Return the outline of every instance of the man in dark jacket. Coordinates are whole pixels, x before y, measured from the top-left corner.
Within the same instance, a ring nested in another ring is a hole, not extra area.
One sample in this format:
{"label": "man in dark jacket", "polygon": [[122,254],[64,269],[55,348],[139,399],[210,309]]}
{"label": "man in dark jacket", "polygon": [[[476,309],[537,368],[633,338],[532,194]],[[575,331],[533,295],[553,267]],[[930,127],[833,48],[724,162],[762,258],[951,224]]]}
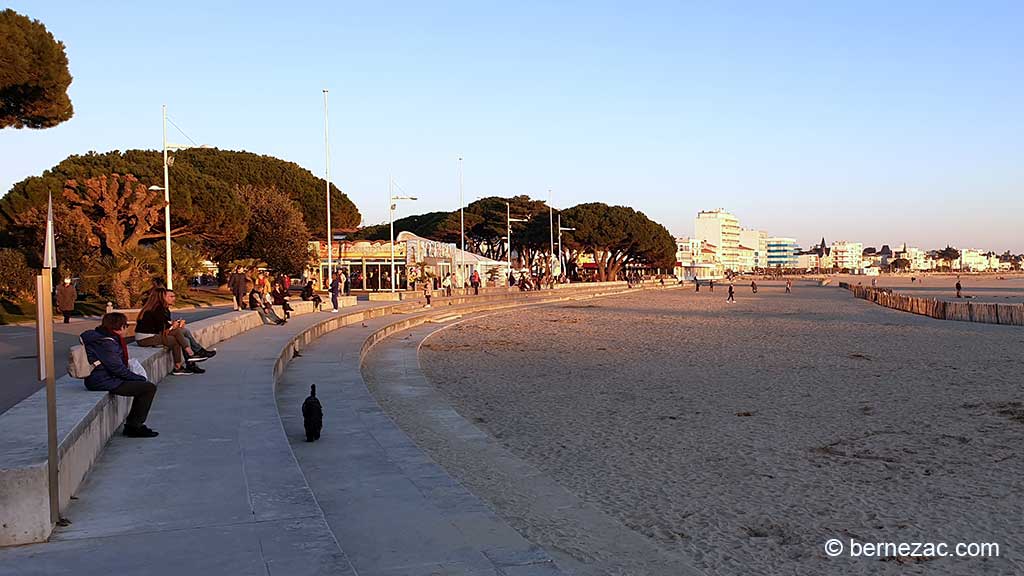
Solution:
{"label": "man in dark jacket", "polygon": [[157,437],[158,433],[144,425],[156,392],[156,385],[130,370],[124,332],[128,322],[127,317],[123,313],[114,312],[103,315],[100,326],[95,329],[84,332],[81,336],[89,362],[95,365],[91,374],[85,378],[85,385],[88,390],[97,391],[107,391],[120,396],[133,397],[132,405],[124,426],[124,435],[128,437],[141,438]]}

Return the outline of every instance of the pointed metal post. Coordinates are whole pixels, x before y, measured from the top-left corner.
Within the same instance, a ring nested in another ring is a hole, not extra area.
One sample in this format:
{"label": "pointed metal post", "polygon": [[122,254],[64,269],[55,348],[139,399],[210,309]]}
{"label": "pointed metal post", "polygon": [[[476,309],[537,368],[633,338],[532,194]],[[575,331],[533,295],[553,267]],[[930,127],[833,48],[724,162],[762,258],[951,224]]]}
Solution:
{"label": "pointed metal post", "polygon": [[53,307],[52,278],[53,270],[56,266],[52,196],[49,201],[46,229],[46,236],[41,274],[37,278],[37,317],[39,372],[39,380],[46,380],[49,503],[51,524],[56,524],[60,521],[59,476],[57,442],[57,427],[53,332]]}

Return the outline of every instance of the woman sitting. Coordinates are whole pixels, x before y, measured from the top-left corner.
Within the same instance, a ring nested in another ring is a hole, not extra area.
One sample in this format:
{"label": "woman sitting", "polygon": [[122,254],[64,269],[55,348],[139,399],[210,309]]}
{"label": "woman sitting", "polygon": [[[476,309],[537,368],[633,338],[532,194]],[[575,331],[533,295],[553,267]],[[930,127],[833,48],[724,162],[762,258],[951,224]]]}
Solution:
{"label": "woman sitting", "polygon": [[313,280],[308,280],[301,293],[302,300],[307,301],[312,301],[317,311],[321,311],[322,299],[315,291]]}
{"label": "woman sitting", "polygon": [[137,317],[135,339],[138,345],[144,347],[164,346],[171,351],[174,361],[174,369],[171,374],[179,375],[200,374],[206,372],[191,361],[194,354],[189,341],[183,333],[184,322],[180,320],[172,322],[166,294],[167,290],[162,287],[155,287],[150,292],[146,301]]}
{"label": "woman sitting", "polygon": [[272,303],[277,306],[281,306],[284,312],[286,320],[290,318],[290,314],[293,310],[293,309],[288,302],[288,294],[286,289],[282,282],[278,281],[275,285],[271,293]]}

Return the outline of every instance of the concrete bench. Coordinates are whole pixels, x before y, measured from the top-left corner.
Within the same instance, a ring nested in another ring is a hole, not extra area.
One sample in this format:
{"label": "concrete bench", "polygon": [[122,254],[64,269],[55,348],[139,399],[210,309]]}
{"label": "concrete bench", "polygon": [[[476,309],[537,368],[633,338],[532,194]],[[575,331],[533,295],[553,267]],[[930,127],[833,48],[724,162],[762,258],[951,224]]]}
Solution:
{"label": "concrete bench", "polygon": [[[47,465],[46,391],[42,389],[0,415],[0,547],[45,541],[53,530],[50,524]],[[131,405],[131,399],[85,389],[83,381],[66,375],[64,359],[58,359],[55,367],[62,376],[56,380],[57,397],[59,473],[61,508],[66,506],[109,439],[124,422]],[[197,341],[207,347],[263,324],[257,313],[249,311],[228,313],[187,325]],[[146,348],[129,345],[129,355],[142,363],[151,381],[158,382],[172,370],[173,364],[170,352],[162,347]],[[314,312],[311,302],[290,301],[294,315]]]}

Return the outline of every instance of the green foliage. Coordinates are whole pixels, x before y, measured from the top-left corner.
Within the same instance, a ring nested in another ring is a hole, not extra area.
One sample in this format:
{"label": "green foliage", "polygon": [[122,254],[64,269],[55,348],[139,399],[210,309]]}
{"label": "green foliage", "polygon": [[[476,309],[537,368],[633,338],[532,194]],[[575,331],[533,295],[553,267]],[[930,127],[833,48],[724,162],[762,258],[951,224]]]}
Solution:
{"label": "green foliage", "polygon": [[14,300],[24,300],[32,298],[35,273],[28,265],[23,253],[14,249],[0,248],[0,296]]}
{"label": "green foliage", "polygon": [[[213,149],[191,149],[175,153],[173,165],[169,168],[172,236],[198,240],[195,246],[220,261],[248,235],[249,209],[237,194],[237,187],[247,185],[281,190],[298,206],[308,228],[321,229],[325,220],[324,181],[296,164],[275,158],[248,153]],[[16,222],[29,210],[44,206],[49,191],[63,189],[67,180],[83,180],[110,174],[132,174],[145,186],[163,186],[163,164],[161,151],[131,150],[123,153],[116,151],[102,154],[92,153],[71,156],[40,176],[28,178],[16,184],[0,201],[0,242],[10,246],[24,230],[18,230]],[[332,220],[336,229],[351,229],[358,225],[361,216],[354,205],[338,188],[332,186]]]}
{"label": "green foliage", "polygon": [[945,261],[949,266],[954,261],[960,258],[960,251],[948,245],[943,249],[938,251],[939,258]]}
{"label": "green foliage", "polygon": [[56,40],[41,22],[19,14],[10,9],[0,11],[0,129],[9,127],[38,129],[53,127],[71,118],[73,114],[73,109],[67,90],[72,80],[63,43]]}
{"label": "green foliage", "polygon": [[299,274],[308,266],[310,257],[308,244],[309,234],[300,211],[289,197],[276,189],[251,186],[240,187],[238,193],[251,211],[248,235],[239,249],[239,254],[264,261],[268,267],[276,273]]}
{"label": "green foliage", "polygon": [[572,248],[593,255],[598,269],[598,278],[603,281],[615,279],[626,262],[640,263],[655,267],[670,268],[674,262],[676,246],[673,237],[663,226],[652,221],[644,214],[624,206],[611,206],[601,203],[589,203],[575,206],[562,212],[564,226],[575,227],[576,231],[566,233],[562,240]]}
{"label": "green foliage", "polygon": [[[433,212],[420,215],[407,216],[394,221],[394,232],[396,236],[403,231],[408,231],[421,237],[448,242],[458,242],[460,237],[459,216],[457,212]],[[354,240],[386,241],[390,239],[390,227],[389,222],[377,225],[365,227],[349,236]]]}

